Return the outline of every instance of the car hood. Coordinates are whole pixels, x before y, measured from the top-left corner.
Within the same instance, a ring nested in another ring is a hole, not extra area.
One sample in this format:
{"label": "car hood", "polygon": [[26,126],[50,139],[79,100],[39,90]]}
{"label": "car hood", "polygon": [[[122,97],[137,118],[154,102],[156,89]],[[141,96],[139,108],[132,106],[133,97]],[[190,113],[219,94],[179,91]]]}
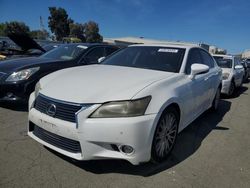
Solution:
{"label": "car hood", "polygon": [[102,65],[88,65],[90,66],[85,66],[61,70],[51,74],[45,77],[40,80],[41,89],[40,93],[46,96],[60,100],[77,103],[101,103],[111,101],[123,100],[127,100],[131,99],[140,91],[149,85],[159,80],[175,75],[175,73],[170,73],[166,72],[135,68],[125,67],[120,66]]}
{"label": "car hood", "polygon": [[38,49],[42,51],[42,52],[46,52],[46,50],[42,48],[39,44],[26,34],[14,33],[10,34],[7,36],[15,43],[20,47],[21,47],[22,50],[26,51],[30,49]]}
{"label": "car hood", "polygon": [[30,57],[26,58],[22,58],[12,59],[5,60],[0,62],[0,71],[6,73],[11,73],[16,71],[21,70],[28,67],[35,67],[36,65],[40,65],[46,63],[55,62],[58,60],[47,59],[49,58],[35,57]]}

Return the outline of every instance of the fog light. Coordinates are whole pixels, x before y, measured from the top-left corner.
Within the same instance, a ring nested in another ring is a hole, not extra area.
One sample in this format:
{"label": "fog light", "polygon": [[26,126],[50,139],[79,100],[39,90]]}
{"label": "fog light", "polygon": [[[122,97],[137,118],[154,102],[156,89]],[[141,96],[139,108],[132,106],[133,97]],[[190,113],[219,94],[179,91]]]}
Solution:
{"label": "fog light", "polygon": [[123,145],[119,147],[121,148],[120,149],[123,153],[128,154],[132,154],[134,151],[133,147],[127,145]]}

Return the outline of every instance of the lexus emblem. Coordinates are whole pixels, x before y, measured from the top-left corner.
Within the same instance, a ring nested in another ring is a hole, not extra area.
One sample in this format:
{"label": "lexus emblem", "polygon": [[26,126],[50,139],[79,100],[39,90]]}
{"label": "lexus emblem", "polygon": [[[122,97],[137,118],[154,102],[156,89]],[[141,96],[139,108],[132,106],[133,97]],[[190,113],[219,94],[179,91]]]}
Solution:
{"label": "lexus emblem", "polygon": [[46,111],[48,115],[54,117],[56,113],[56,108],[55,104],[49,104]]}

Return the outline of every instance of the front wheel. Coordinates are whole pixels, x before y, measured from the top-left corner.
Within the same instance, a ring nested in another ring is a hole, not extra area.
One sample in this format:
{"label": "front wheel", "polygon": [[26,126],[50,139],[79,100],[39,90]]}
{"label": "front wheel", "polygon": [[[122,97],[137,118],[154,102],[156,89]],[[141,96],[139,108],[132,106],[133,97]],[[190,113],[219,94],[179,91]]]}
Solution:
{"label": "front wheel", "polygon": [[155,132],[153,140],[151,153],[152,161],[156,162],[160,162],[166,159],[171,152],[175,144],[178,132],[179,120],[179,114],[175,108],[170,107],[166,110],[165,110],[158,123]]}
{"label": "front wheel", "polygon": [[235,84],[233,80],[230,85],[229,91],[228,95],[231,96],[232,96],[235,90]]}

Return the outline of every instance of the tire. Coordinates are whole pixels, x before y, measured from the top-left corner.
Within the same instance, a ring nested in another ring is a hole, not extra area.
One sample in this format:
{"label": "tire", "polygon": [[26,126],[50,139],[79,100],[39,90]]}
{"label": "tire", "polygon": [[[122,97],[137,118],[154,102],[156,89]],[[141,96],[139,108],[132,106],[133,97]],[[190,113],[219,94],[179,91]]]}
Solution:
{"label": "tire", "polygon": [[179,123],[179,119],[180,119],[178,111],[173,107],[168,107],[163,113],[157,125],[154,135],[151,151],[151,161],[158,163],[163,161],[167,159],[167,158],[171,152],[175,144],[178,132]]}
{"label": "tire", "polygon": [[214,97],[211,109],[212,111],[216,111],[218,108],[219,103],[220,99],[221,89],[219,86],[216,92],[215,97]]}
{"label": "tire", "polygon": [[244,77],[243,76],[240,86],[241,88],[243,86],[243,82],[245,82],[246,78]]}
{"label": "tire", "polygon": [[233,80],[230,85],[228,96],[232,96],[234,94],[235,90],[235,84]]}

